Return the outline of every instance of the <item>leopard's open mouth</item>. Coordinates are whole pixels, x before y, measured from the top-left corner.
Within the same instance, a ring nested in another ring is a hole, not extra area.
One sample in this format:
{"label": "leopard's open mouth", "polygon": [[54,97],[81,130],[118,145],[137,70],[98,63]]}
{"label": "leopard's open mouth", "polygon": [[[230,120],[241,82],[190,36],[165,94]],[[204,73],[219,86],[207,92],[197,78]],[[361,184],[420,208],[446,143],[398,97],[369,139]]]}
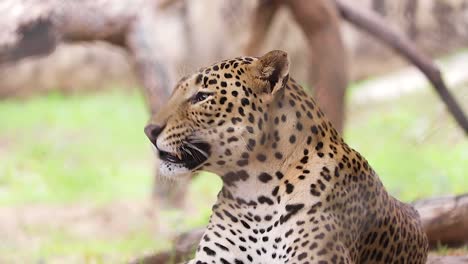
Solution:
{"label": "leopard's open mouth", "polygon": [[187,168],[191,170],[196,168],[205,162],[209,158],[210,152],[210,144],[203,142],[199,142],[195,143],[186,143],[180,146],[178,154],[171,153],[164,151],[158,149],[159,157],[162,161],[168,162],[176,164],[180,164]]}

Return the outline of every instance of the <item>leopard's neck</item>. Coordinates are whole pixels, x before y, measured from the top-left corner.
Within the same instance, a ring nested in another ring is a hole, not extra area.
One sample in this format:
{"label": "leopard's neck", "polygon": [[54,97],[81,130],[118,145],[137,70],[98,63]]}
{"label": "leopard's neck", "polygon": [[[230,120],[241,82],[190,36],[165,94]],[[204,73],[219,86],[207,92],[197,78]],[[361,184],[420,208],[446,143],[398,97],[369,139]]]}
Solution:
{"label": "leopard's neck", "polygon": [[[326,164],[330,162],[331,157],[323,152],[323,146],[328,145],[326,141],[334,141],[338,144],[342,142],[341,137],[332,127],[312,98],[308,95],[291,79],[284,88],[267,107],[263,116],[262,136],[255,146],[242,154],[234,166],[221,166],[215,172],[223,178],[223,189],[220,195],[220,199],[230,199],[240,206],[257,205],[264,203],[268,204],[281,202],[281,194],[291,191],[291,184],[300,181],[308,182],[306,178],[314,174],[314,168],[321,168],[320,163]],[[301,187],[295,186],[295,191],[299,192]]]}

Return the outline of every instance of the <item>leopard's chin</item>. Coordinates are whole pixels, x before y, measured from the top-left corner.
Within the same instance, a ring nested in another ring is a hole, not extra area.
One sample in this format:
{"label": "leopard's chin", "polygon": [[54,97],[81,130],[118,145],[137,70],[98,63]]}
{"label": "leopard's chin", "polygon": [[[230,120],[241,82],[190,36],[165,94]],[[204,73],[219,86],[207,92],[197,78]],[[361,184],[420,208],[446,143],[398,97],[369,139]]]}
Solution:
{"label": "leopard's chin", "polygon": [[159,160],[159,171],[158,175],[163,178],[172,179],[179,179],[183,178],[188,177],[192,174],[192,171],[187,168],[182,164],[174,163],[162,160]]}

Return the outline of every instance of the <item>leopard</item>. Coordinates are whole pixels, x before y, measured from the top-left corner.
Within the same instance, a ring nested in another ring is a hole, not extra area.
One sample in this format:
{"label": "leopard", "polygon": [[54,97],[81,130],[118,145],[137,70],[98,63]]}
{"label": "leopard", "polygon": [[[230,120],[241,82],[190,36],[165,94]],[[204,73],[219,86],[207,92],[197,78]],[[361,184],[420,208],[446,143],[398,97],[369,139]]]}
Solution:
{"label": "leopard", "polygon": [[144,130],[159,158],[158,170],[161,176],[173,179],[181,179],[200,172],[210,172],[220,176],[222,183],[206,229],[189,264],[224,264],[259,263],[270,264],[289,263],[293,264],[330,263],[426,263],[428,251],[428,242],[417,211],[389,194],[377,174],[362,155],[346,144],[314,100],[289,74],[290,59],[286,51],[274,50],[259,57],[246,56],[220,61],[180,80],[164,106],[151,117]]}

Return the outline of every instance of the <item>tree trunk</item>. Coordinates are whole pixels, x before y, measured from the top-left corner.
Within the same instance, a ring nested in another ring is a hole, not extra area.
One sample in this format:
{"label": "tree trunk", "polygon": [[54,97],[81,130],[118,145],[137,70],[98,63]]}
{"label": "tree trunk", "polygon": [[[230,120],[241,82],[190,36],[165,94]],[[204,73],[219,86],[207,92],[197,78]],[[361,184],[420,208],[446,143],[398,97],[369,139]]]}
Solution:
{"label": "tree trunk", "polygon": [[287,1],[269,0],[262,0],[254,13],[251,33],[248,42],[246,50],[248,55],[258,55],[258,51],[265,40],[268,29],[270,28],[274,17],[278,10],[282,6],[287,7],[291,12],[306,38],[308,46],[309,64],[309,84],[313,89],[314,96],[327,116],[339,133],[342,133],[345,119],[345,92],[348,82],[348,70],[346,62],[347,54],[341,36],[339,24],[339,17],[336,9],[333,4],[326,0],[309,1],[307,0],[291,0]]}
{"label": "tree trunk", "polygon": [[289,0],[286,3],[303,32],[306,37],[309,48],[309,56],[311,56],[310,71],[310,83],[314,88],[314,96],[328,117],[339,133],[342,133],[345,119],[345,93],[348,82],[348,78],[347,55],[341,35],[339,15],[334,5],[329,1]]}
{"label": "tree trunk", "polygon": [[407,20],[407,33],[406,35],[412,40],[416,40],[418,36],[417,21],[417,13],[419,0],[407,0],[405,4],[404,11],[404,16]]}
{"label": "tree trunk", "polygon": [[372,0],[372,8],[374,11],[382,16],[386,16],[387,13],[386,4],[385,0]]}

